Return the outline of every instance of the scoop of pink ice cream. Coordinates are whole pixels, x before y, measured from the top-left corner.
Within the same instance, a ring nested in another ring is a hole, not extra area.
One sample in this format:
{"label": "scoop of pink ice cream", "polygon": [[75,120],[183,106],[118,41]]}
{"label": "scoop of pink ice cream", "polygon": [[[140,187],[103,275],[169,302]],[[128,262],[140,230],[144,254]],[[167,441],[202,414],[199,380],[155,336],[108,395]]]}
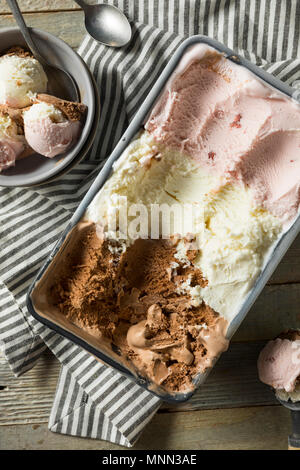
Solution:
{"label": "scoop of pink ice cream", "polygon": [[24,129],[25,137],[28,143],[33,150],[42,155],[51,158],[64,153],[74,144],[78,137],[81,127],[80,121],[72,121],[67,119],[60,110],[51,104],[43,103],[39,103],[32,105],[30,109],[24,112]]}
{"label": "scoop of pink ice cream", "polygon": [[16,160],[23,151],[24,149],[24,144],[21,142],[8,139],[0,139],[0,171],[4,170],[10,167],[15,165]]}
{"label": "scoop of pink ice cream", "polygon": [[39,121],[30,121],[25,124],[25,136],[28,143],[36,152],[44,156],[51,158],[64,153],[70,148],[77,138],[80,128],[80,122],[68,121],[60,123],[53,123],[50,118],[46,118]]}
{"label": "scoop of pink ice cream", "polygon": [[291,392],[295,389],[297,380],[300,375],[300,340],[293,341],[286,339],[277,338],[277,339],[269,342],[261,352],[258,359],[258,371],[260,380],[265,383],[278,390],[284,390],[287,392]]}

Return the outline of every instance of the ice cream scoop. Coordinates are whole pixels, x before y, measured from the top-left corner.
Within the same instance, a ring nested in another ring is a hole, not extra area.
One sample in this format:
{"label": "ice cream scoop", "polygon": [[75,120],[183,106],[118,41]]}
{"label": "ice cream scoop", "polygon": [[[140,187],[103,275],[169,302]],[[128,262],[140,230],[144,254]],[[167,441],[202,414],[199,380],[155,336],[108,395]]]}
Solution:
{"label": "ice cream scoop", "polygon": [[46,95],[38,95],[37,101],[28,109],[23,113],[24,123],[24,131],[26,139],[31,148],[41,155],[51,158],[64,153],[75,143],[78,138],[80,132],[82,119],[85,113],[86,108],[83,104],[69,102]]}
{"label": "ice cream scoop", "polygon": [[261,352],[258,359],[258,371],[260,380],[269,385],[276,391],[276,397],[280,403],[291,411],[292,421],[292,433],[289,437],[289,450],[300,450],[300,393],[298,389],[300,381],[300,330],[290,330],[283,333],[273,341],[268,342],[264,349]]}
{"label": "ice cream scoop", "polygon": [[291,340],[287,338],[279,337],[274,340],[269,342],[261,352],[258,361],[258,369],[260,380],[274,388],[276,390],[284,390],[289,393],[295,389],[297,380],[300,375],[300,332],[299,335],[299,340]]}
{"label": "ice cream scoop", "polygon": [[23,108],[31,104],[31,94],[47,92],[47,77],[41,65],[37,60],[18,47],[17,50],[0,57],[0,104],[6,105],[15,108]]}
{"label": "ice cream scoop", "polygon": [[24,151],[26,147],[25,139],[21,132],[20,128],[18,125],[17,120],[13,119],[8,113],[0,110],[0,172],[10,167],[15,165],[15,161],[21,156]]}

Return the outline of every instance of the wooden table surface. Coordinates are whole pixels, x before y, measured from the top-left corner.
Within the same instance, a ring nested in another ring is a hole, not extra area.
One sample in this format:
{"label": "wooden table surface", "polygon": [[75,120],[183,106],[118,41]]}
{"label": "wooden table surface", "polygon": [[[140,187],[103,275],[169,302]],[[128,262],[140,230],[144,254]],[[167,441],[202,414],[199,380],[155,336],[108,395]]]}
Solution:
{"label": "wooden table surface", "polygon": [[[299,236],[276,271],[236,335],[228,352],[222,356],[206,383],[189,402],[179,406],[164,405],[144,431],[135,449],[286,449],[290,423],[289,412],[277,404],[273,394],[269,388],[260,383],[257,377],[256,364],[257,356],[266,340],[274,337],[286,328],[300,326],[300,238]],[[47,352],[40,360],[36,367],[18,379],[14,378],[4,358],[0,352],[0,449],[124,449],[103,441],[77,438],[52,433],[46,428],[54,395],[60,365],[51,353]],[[83,13],[72,0],[20,0],[20,5],[28,25],[46,30],[64,40],[76,50],[84,36]],[[0,27],[15,25],[4,0],[0,0]]]}

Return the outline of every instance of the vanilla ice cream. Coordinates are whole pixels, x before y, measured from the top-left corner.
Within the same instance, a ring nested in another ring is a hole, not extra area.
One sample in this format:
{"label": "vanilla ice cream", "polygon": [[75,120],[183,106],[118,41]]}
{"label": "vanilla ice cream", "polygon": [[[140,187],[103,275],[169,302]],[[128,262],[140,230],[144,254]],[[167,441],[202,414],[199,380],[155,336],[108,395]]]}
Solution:
{"label": "vanilla ice cream", "polygon": [[19,131],[18,124],[6,113],[0,111],[0,171],[4,170],[10,167],[15,165],[16,159],[21,155],[25,148],[25,142],[24,135],[20,134]]}
{"label": "vanilla ice cream", "polygon": [[51,158],[64,153],[70,148],[77,139],[80,131],[81,125],[80,121],[70,121],[62,111],[52,104],[44,102],[40,102],[32,105],[28,110],[24,111],[24,131],[26,139],[31,148],[43,156]]}
{"label": "vanilla ice cream", "polygon": [[71,321],[112,345],[121,359],[133,364],[138,372],[169,391],[183,391],[192,388],[194,375],[211,367],[218,355],[229,347],[226,335],[228,327],[239,311],[280,237],[299,213],[300,195],[300,107],[275,90],[265,85],[246,69],[235,64],[213,49],[203,44],[190,47],[167,83],[142,129],[114,164],[112,174],[89,206],[82,221],[85,230],[79,245],[64,273],[54,281],[53,294],[58,309]]}
{"label": "vanilla ice cream", "polygon": [[[266,210],[254,206],[250,191],[246,186],[235,184],[227,184],[217,192],[210,193],[205,200],[204,215],[204,231],[196,235],[199,236],[198,253],[193,262],[194,266],[199,268],[208,282],[204,287],[197,286],[191,287],[186,285],[195,305],[204,301],[229,321],[233,319],[238,312],[243,301],[261,270],[270,249],[278,238],[282,228],[280,221]],[[188,259],[188,254],[184,249],[184,244],[182,241],[178,248],[181,260]]]}
{"label": "vanilla ice cream", "polygon": [[31,98],[33,94],[46,92],[47,88],[47,77],[40,63],[32,57],[8,54],[0,57],[0,104],[6,105],[15,108],[23,108],[31,104]]}

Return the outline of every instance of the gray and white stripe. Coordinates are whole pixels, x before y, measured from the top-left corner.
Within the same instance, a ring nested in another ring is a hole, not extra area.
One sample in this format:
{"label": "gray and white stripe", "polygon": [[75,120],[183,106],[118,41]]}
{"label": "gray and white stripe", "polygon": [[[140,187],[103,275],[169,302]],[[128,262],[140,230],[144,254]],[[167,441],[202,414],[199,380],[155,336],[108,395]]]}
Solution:
{"label": "gray and white stripe", "polygon": [[105,2],[121,7],[132,21],[133,39],[127,47],[119,50],[110,49],[100,45],[87,36],[79,49],[80,54],[93,72],[101,93],[102,113],[94,145],[87,158],[68,173],[57,180],[39,187],[31,188],[0,189],[0,225],[1,248],[0,271],[0,343],[14,373],[19,376],[34,365],[47,345],[52,350],[62,365],[57,391],[49,423],[50,430],[62,433],[104,439],[127,446],[132,445],[160,405],[160,401],[151,394],[117,372],[99,363],[85,351],[43,326],[29,315],[25,303],[26,292],[33,278],[92,182],[103,162],[109,155],[171,56],[185,37],[195,34],[208,35],[224,43],[234,50],[290,84],[300,78],[300,0],[109,0]]}

